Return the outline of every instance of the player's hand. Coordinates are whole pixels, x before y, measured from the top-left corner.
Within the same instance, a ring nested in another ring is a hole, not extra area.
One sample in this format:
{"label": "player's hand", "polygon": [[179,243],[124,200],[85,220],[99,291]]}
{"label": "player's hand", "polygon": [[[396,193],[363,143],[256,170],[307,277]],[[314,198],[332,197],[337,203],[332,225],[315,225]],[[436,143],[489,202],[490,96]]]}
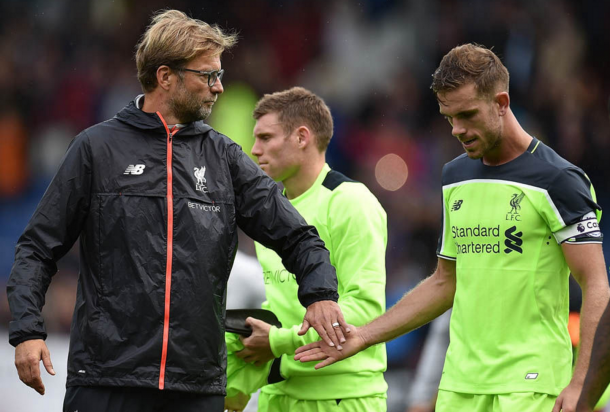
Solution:
{"label": "player's hand", "polygon": [[345,321],[339,305],[335,302],[330,300],[326,300],[316,302],[308,306],[301,329],[297,334],[304,335],[310,327],[314,328],[325,343],[326,342],[330,347],[335,346],[337,349],[342,350],[342,344],[346,341],[343,331],[348,334],[351,330]]}
{"label": "player's hand", "polygon": [[242,359],[246,362],[255,364],[255,366],[260,366],[275,358],[271,350],[269,339],[269,336],[271,325],[265,322],[249,316],[246,320],[246,324],[252,328],[252,334],[248,337],[239,336],[245,348],[235,353],[236,356]]}
{"label": "player's hand", "polygon": [[323,341],[317,341],[301,347],[296,350],[294,359],[302,362],[319,361],[323,361],[315,365],[315,369],[319,369],[344,359],[350,357],[364,349],[368,346],[359,329],[351,325],[347,325],[352,332],[348,336],[347,340],[344,342],[343,349],[339,351],[336,347],[331,346]]}
{"label": "player's hand", "polygon": [[49,351],[45,343],[42,339],[26,340],[15,347],[15,364],[21,381],[35,390],[43,396],[45,392],[45,387],[41,378],[39,363],[42,360],[47,372],[52,375],[55,375],[51,360]]}
{"label": "player's hand", "polygon": [[251,397],[241,392],[238,392],[236,396],[230,397],[225,397],[224,407],[224,411],[233,412],[242,412],[245,408]]}
{"label": "player's hand", "polygon": [[582,389],[582,385],[570,383],[559,395],[557,398],[554,406],[552,412],[575,412],[579,397]]}

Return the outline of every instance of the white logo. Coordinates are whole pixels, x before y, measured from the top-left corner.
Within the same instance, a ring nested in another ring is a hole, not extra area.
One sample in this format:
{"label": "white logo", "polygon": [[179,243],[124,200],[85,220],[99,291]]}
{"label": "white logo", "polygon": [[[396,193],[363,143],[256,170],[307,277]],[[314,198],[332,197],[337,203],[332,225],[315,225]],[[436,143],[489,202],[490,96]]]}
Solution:
{"label": "white logo", "polygon": [[196,186],[196,190],[201,192],[204,193],[209,193],[205,184],[207,181],[205,177],[206,168],[205,166],[200,168],[195,167],[194,170],[194,175],[197,180]]}
{"label": "white logo", "polygon": [[538,373],[528,373],[525,378],[527,380],[532,380],[537,379],[538,375]]}
{"label": "white logo", "polygon": [[85,370],[79,370],[78,373],[83,374],[87,373],[86,372]]}
{"label": "white logo", "polygon": [[127,175],[131,174],[132,175],[140,175],[142,174],[145,167],[145,165],[143,164],[138,164],[134,165],[129,165],[123,174]]}
{"label": "white logo", "polygon": [[212,205],[206,205],[190,202],[188,202],[188,207],[191,208],[201,210],[208,212],[212,212],[219,213],[220,211],[220,206]]}

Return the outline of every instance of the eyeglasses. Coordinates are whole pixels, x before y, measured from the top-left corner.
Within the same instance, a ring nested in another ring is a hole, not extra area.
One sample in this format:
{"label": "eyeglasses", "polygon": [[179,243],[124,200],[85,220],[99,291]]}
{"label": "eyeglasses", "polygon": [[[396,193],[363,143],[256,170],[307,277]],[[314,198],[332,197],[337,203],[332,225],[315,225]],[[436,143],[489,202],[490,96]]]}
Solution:
{"label": "eyeglasses", "polygon": [[224,69],[209,71],[204,71],[184,68],[180,68],[177,70],[185,71],[194,72],[205,78],[207,78],[207,82],[209,87],[213,87],[217,80],[222,80],[224,73]]}

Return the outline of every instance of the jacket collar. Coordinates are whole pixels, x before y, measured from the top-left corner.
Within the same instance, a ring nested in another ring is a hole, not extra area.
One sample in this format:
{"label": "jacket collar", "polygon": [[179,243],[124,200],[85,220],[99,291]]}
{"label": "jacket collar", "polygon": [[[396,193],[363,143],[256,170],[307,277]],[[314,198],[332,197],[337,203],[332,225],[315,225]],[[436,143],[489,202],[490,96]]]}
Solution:
{"label": "jacket collar", "polygon": [[[144,95],[139,95],[125,107],[115,115],[116,119],[123,122],[140,129],[147,130],[158,130],[161,132],[165,133],[165,128],[159,116],[155,113],[147,113],[142,111],[138,106]],[[208,125],[203,121],[197,121],[187,125],[187,126],[180,130],[180,136],[202,134],[212,130],[212,127]]]}

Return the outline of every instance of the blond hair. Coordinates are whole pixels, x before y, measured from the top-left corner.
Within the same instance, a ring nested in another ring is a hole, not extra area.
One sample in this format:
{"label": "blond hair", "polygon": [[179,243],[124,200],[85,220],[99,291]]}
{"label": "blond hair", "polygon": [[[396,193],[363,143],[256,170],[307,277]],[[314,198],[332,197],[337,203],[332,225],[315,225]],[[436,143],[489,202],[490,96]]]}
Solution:
{"label": "blond hair", "polygon": [[301,87],[294,87],[287,90],[270,94],[266,94],[260,99],[255,108],[253,114],[254,119],[258,120],[263,116],[270,113],[277,113],[279,121],[285,133],[290,134],[298,127],[302,125],[306,126],[311,130],[315,137],[317,147],[320,152],[324,152],[328,146],[333,133],[333,121],[329,108],[321,98],[312,92]]}
{"label": "blond hair", "polygon": [[138,73],[138,78],[144,92],[152,92],[157,86],[156,72],[159,66],[166,65],[172,68],[180,68],[204,51],[211,56],[219,55],[224,51],[230,49],[237,41],[237,35],[232,33],[225,33],[216,25],[210,25],[202,21],[188,17],[185,13],[177,10],[167,10],[156,13],[136,48],[136,61]]}
{"label": "blond hair", "polygon": [[508,71],[496,54],[492,51],[478,44],[471,43],[455,47],[444,56],[438,68],[434,73],[431,88],[436,95],[454,90],[467,83],[473,82],[479,95],[490,97],[499,91],[508,91],[509,83],[509,75]]}

